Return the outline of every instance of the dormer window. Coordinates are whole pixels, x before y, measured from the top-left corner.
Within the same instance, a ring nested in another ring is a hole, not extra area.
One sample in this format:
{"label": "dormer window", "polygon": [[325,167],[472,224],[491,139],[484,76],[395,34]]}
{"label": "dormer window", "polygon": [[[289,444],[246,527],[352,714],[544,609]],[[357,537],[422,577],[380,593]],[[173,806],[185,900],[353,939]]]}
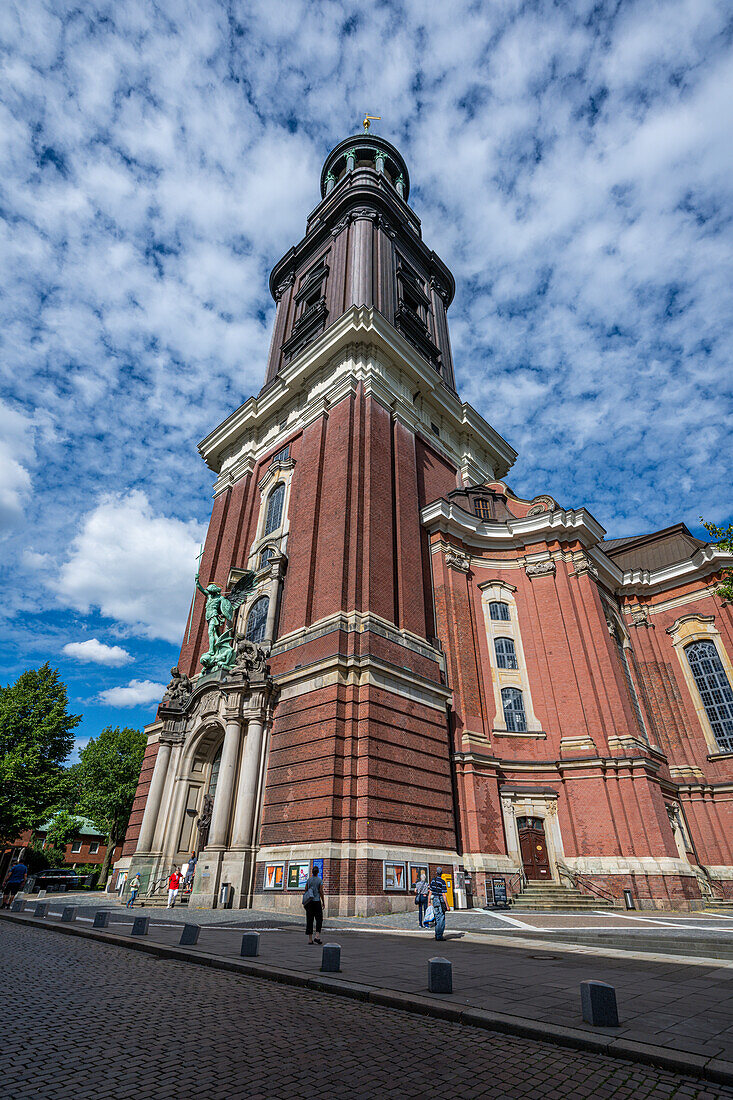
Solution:
{"label": "dormer window", "polygon": [[478,499],[474,501],[474,511],[477,517],[484,521],[488,521],[492,519],[491,504],[489,500],[485,499]]}

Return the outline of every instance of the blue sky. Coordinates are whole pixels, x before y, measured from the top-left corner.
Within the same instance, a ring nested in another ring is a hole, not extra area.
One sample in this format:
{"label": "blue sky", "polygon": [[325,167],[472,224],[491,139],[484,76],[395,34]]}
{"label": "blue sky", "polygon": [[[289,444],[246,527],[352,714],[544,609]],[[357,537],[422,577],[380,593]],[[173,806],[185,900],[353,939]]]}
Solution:
{"label": "blue sky", "polygon": [[210,510],[211,476],[196,454],[196,442],[261,385],[273,313],[266,280],[273,263],[302,235],[306,215],[317,202],[319,169],[329,148],[357,129],[365,111],[383,116],[378,128],[407,158],[424,236],[457,275],[457,296],[449,314],[459,389],[521,453],[509,483],[523,496],[549,492],[565,506],[587,506],[613,535],[730,516],[730,364],[733,357],[732,164],[733,12],[724,0],[448,3],[178,2],[52,3],[6,1],[0,8],[0,234],[4,277],[0,294],[0,529],[4,593],[0,650],[4,681],[47,659],[61,669],[82,722],[81,742],[109,723],[140,725],[150,720],[176,654],[191,598],[194,560]]}

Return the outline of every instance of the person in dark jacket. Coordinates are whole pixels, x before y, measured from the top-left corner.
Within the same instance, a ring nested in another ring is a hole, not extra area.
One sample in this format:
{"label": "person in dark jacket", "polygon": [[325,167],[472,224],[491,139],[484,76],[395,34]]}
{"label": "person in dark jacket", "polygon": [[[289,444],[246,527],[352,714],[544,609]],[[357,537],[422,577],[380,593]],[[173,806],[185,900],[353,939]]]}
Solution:
{"label": "person in dark jacket", "polygon": [[14,899],[16,894],[21,888],[25,882],[28,873],[28,869],[26,865],[19,860],[11,868],[9,873],[6,878],[3,889],[2,908],[9,908]]}
{"label": "person in dark jacket", "polygon": [[435,939],[440,940],[444,939],[445,921],[445,914],[447,910],[447,904],[444,897],[447,889],[446,883],[442,877],[442,867],[437,867],[435,875],[430,883],[431,899],[435,913]]}

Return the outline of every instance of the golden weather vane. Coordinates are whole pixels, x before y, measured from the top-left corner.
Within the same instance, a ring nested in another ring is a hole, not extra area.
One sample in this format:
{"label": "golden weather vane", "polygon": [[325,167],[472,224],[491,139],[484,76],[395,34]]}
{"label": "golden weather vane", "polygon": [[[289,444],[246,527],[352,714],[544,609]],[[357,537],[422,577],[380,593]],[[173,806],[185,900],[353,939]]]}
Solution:
{"label": "golden weather vane", "polygon": [[381,116],[371,116],[366,114],[363,121],[364,133],[368,132],[370,128],[371,121],[381,121]]}

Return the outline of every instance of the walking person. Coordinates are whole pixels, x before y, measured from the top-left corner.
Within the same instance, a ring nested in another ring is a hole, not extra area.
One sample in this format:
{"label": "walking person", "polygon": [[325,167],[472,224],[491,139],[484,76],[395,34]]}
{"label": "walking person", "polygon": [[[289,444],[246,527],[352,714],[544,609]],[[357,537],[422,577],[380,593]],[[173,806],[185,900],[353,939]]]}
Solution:
{"label": "walking person", "polygon": [[418,907],[418,912],[419,926],[424,928],[424,917],[428,904],[429,886],[425,872],[421,872],[420,879],[416,884],[415,891],[415,903]]}
{"label": "walking person", "polygon": [[195,874],[197,859],[196,853],[192,851],[187,867],[184,878],[184,889],[192,886],[192,884]]}
{"label": "walking person", "polygon": [[446,884],[442,877],[442,867],[437,867],[435,876],[430,882],[429,886],[432,897],[431,899],[435,913],[435,940],[443,940],[445,928],[445,914],[448,907],[444,896],[447,889]]}
{"label": "walking person", "polygon": [[130,894],[126,904],[126,908],[134,907],[134,904],[139,892],[141,882],[140,873],[136,873],[131,882],[130,887]]}
{"label": "walking person", "polygon": [[[323,887],[323,882],[317,870],[314,869],[306,884],[302,900],[306,913],[306,933],[309,945],[322,943],[320,936],[323,918],[323,905],[325,901]],[[315,920],[316,934],[313,937],[313,926]]]}
{"label": "walking person", "polygon": [[28,867],[22,862],[18,860],[11,868],[5,880],[1,908],[10,908],[16,894],[21,888],[25,882],[28,874]]}
{"label": "walking person", "polygon": [[174,867],[173,871],[169,878],[168,885],[168,899],[167,908],[173,908],[178,894],[181,880],[181,876],[178,870]]}

